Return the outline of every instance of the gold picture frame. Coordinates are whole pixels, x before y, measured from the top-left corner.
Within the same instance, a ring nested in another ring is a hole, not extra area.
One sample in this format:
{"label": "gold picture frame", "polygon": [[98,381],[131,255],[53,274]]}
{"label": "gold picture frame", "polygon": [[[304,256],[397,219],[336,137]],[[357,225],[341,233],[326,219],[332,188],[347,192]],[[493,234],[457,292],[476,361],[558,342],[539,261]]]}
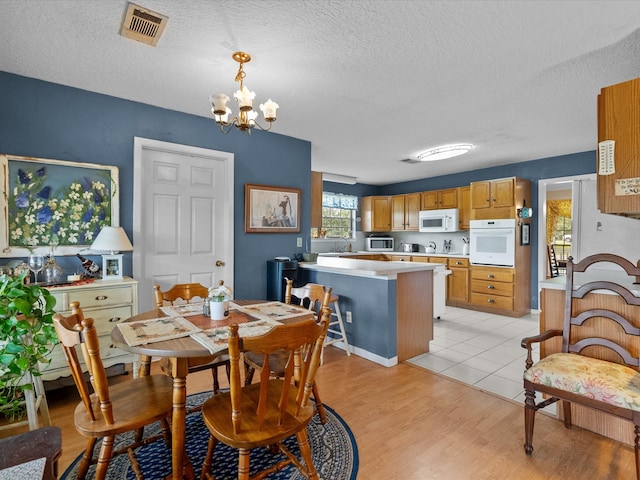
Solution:
{"label": "gold picture frame", "polygon": [[301,196],[301,189],[288,187],[270,186],[251,184],[245,184],[245,233],[293,233],[300,232]]}
{"label": "gold picture frame", "polygon": [[0,154],[0,166],[4,195],[0,196],[0,252],[7,257],[25,257],[31,252],[47,254],[51,245],[55,245],[55,255],[72,255],[88,249],[103,226],[119,225],[119,167],[77,162]]}

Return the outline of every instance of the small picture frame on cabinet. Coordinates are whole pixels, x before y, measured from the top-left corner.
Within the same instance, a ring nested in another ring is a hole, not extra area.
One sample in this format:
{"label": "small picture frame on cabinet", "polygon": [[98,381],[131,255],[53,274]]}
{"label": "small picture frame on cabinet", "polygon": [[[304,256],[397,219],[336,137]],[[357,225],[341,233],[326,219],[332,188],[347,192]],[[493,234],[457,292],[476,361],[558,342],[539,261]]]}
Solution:
{"label": "small picture frame on cabinet", "polygon": [[112,255],[102,255],[103,262],[102,277],[103,280],[122,280],[123,276],[122,272],[123,254],[114,254]]}
{"label": "small picture frame on cabinet", "polygon": [[524,246],[529,246],[530,244],[530,224],[528,223],[521,223],[520,240],[520,244]]}

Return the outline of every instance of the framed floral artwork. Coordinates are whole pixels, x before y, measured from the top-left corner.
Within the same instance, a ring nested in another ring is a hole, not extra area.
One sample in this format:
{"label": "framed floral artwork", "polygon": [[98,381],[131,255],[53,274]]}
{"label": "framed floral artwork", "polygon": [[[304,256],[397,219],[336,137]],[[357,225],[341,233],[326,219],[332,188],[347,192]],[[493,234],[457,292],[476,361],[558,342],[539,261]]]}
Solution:
{"label": "framed floral artwork", "polygon": [[301,189],[295,188],[245,184],[245,233],[277,233],[300,232],[301,193]]}
{"label": "framed floral artwork", "polygon": [[75,254],[91,245],[102,227],[119,224],[119,184],[118,167],[38,158],[0,155],[0,166],[5,195],[0,200],[2,218],[0,224],[0,250],[4,256],[25,256],[31,251],[47,253],[51,244],[55,246],[57,255]]}

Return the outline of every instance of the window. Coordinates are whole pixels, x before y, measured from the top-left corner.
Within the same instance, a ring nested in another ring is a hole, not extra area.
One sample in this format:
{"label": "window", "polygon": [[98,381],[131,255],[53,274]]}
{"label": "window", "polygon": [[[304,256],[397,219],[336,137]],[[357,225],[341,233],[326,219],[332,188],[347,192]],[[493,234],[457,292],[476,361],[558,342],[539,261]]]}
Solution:
{"label": "window", "polygon": [[565,261],[571,254],[572,224],[571,211],[572,206],[571,200],[549,200],[547,203],[547,243],[554,245],[556,256],[559,261]]}
{"label": "window", "polygon": [[357,210],[358,200],[356,196],[331,193],[329,192],[323,192],[322,213],[322,230],[326,231],[325,238],[355,238],[355,222]]}

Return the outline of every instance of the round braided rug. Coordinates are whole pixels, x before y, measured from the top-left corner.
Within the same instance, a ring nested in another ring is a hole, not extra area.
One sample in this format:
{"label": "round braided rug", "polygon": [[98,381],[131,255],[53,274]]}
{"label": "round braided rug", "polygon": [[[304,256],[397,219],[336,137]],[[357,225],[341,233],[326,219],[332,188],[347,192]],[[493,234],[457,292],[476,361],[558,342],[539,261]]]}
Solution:
{"label": "round braided rug", "polygon": [[[356,442],[351,431],[345,422],[330,408],[325,405],[327,421],[323,426],[315,414],[307,429],[314,464],[321,479],[332,480],[356,480],[358,468],[358,454]],[[136,456],[146,480],[162,479],[171,474],[171,454],[162,439],[136,449]],[[187,452],[198,479],[206,451],[209,433],[201,418],[201,413],[197,411],[188,415],[186,425]],[[220,442],[216,447],[212,472],[218,480],[237,479],[238,454],[236,450]],[[134,480],[135,476],[127,455],[121,455],[111,460],[106,480]],[[282,454],[274,455],[265,448],[251,450],[251,475],[285,458]],[[300,480],[304,478],[293,465],[290,465],[266,478],[274,480]],[[187,408],[199,405],[212,395],[212,391],[191,395],[187,399]],[[82,455],[80,455],[63,474],[60,480],[76,480],[78,466]],[[294,436],[284,442],[294,455],[299,456],[299,450]],[[144,429],[151,434],[161,431],[158,423]],[[115,444],[116,449],[132,434],[128,434],[121,439],[117,438]],[[91,466],[86,479],[94,479],[95,466]],[[94,455],[98,452],[100,445],[98,441]]]}

